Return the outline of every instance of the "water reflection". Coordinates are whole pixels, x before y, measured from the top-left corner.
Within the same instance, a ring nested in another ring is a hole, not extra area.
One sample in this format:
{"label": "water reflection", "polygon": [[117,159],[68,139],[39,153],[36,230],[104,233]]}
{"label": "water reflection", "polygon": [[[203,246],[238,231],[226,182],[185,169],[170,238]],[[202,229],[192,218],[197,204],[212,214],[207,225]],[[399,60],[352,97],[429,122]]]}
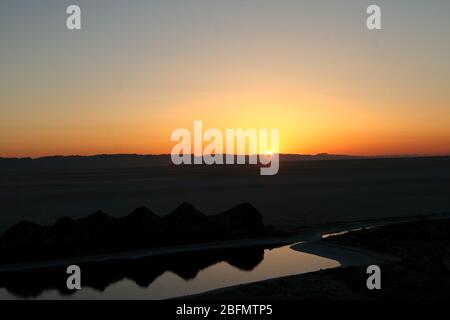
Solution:
{"label": "water reflection", "polygon": [[306,272],[339,266],[336,261],[292,250],[289,246],[276,248],[256,247],[208,251],[171,255],[134,260],[99,263],[87,265],[80,265],[82,270],[82,283],[83,289],[74,293],[67,290],[65,286],[67,277],[64,268],[58,268],[29,272],[18,272],[6,274],[0,274],[0,299],[34,298],[47,299],[161,299],[197,293],[212,289],[281,276]]}

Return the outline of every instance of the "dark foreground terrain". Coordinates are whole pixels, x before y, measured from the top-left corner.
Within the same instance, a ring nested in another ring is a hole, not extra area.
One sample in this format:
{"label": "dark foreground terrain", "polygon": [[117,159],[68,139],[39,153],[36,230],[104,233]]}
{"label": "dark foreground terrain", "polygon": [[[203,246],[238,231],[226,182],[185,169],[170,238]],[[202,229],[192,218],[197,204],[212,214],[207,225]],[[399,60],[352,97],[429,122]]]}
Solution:
{"label": "dark foreground terrain", "polygon": [[330,237],[322,240],[328,244],[343,246],[350,246],[393,257],[390,262],[378,262],[381,269],[381,290],[368,290],[366,286],[367,275],[365,266],[332,269],[301,275],[293,276],[265,281],[223,289],[197,296],[198,299],[247,299],[258,300],[263,299],[272,300],[285,299],[289,300],[304,299],[450,299],[450,219],[414,222],[388,226],[352,232],[343,235]]}

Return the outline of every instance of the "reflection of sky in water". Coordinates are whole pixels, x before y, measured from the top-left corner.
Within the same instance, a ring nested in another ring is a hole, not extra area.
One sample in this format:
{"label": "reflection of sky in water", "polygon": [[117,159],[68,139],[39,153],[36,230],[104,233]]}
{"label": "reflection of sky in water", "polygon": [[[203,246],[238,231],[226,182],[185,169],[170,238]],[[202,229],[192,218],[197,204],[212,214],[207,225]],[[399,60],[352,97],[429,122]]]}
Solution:
{"label": "reflection of sky in water", "polygon": [[[71,296],[63,296],[56,290],[45,291],[38,299],[58,299],[62,298],[73,299],[161,299],[198,293],[213,289],[272,278],[315,271],[322,269],[337,267],[339,263],[333,260],[293,250],[288,246],[270,250],[266,249],[263,261],[251,271],[244,271],[234,267],[225,262],[218,263],[201,270],[193,280],[185,280],[170,271],[164,273],[146,288],[141,288],[132,280],[125,279],[111,285],[102,292],[87,287]],[[16,298],[4,289],[0,289],[0,299]]]}

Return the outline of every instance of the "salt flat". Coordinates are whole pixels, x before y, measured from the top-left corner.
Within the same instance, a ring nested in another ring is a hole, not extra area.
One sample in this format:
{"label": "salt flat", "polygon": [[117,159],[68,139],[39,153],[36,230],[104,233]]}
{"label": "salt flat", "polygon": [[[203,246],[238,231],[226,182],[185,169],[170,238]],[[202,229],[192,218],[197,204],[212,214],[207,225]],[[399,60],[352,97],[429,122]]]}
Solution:
{"label": "salt flat", "polygon": [[45,224],[52,223],[60,216],[81,217],[100,209],[112,215],[121,216],[140,206],[146,206],[158,214],[164,215],[183,202],[190,202],[206,214],[216,214],[242,202],[251,202],[264,216],[265,222],[280,227],[360,219],[450,212],[450,158],[446,157],[429,158],[344,160],[285,162],[281,163],[279,174],[275,176],[260,176],[256,166],[156,166],[112,169],[30,170],[0,171],[0,233],[13,224],[25,219]]}

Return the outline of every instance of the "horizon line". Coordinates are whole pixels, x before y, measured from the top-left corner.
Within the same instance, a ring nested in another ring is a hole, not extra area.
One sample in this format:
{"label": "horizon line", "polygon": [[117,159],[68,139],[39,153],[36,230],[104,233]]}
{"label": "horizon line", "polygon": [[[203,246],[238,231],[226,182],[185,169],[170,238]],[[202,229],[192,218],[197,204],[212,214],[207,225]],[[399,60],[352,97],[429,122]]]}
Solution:
{"label": "horizon line", "polygon": [[[78,154],[59,154],[39,156],[35,157],[31,156],[25,156],[21,157],[15,156],[0,156],[0,159],[23,160],[36,160],[50,158],[92,158],[96,157],[119,156],[139,156],[143,157],[148,156],[161,157],[165,156],[170,157],[172,153],[157,153],[153,154],[137,153],[99,153],[97,154],[88,154],[84,155]],[[311,157],[324,156],[338,156],[342,157],[365,158],[415,158],[438,157],[450,157],[450,153],[434,154],[386,154],[366,155],[335,153],[317,153],[313,154],[291,153],[274,153],[274,155],[283,156],[307,156]],[[246,154],[243,156],[270,156],[265,154]],[[223,154],[215,154],[219,156],[231,155],[223,152]],[[196,157],[202,157],[206,155],[196,156],[192,153],[189,155]],[[242,154],[233,154],[233,156],[242,156]]]}

